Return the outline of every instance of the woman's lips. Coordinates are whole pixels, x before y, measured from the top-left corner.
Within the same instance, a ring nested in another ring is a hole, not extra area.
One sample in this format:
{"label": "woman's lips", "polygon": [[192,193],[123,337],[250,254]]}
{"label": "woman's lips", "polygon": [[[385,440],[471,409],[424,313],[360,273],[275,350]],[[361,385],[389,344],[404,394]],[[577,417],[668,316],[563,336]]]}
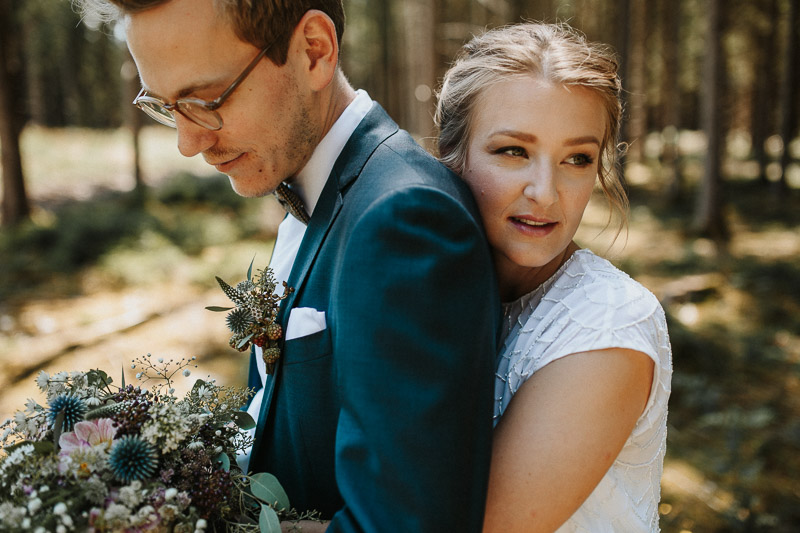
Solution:
{"label": "woman's lips", "polygon": [[529,235],[540,236],[546,235],[553,231],[556,226],[557,222],[549,220],[530,217],[521,216],[519,217],[510,217],[510,220],[517,229]]}

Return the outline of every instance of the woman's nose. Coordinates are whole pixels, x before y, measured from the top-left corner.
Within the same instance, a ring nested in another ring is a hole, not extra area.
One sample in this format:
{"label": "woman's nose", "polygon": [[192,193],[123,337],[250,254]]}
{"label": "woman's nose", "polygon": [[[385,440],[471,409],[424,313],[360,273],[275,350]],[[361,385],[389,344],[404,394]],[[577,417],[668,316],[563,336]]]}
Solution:
{"label": "woman's nose", "polygon": [[532,165],[529,169],[528,179],[523,192],[524,196],[537,203],[544,206],[550,205],[556,202],[558,198],[558,192],[556,186],[556,172],[553,164],[548,161],[541,161]]}

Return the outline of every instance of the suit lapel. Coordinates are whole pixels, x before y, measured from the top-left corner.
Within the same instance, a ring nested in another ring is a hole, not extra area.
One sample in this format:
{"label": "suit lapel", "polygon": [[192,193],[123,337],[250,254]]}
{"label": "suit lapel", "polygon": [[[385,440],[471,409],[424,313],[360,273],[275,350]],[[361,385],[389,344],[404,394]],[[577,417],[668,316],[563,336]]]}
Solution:
{"label": "suit lapel", "polygon": [[356,129],[342,150],[323,189],[305,234],[290,274],[288,284],[295,289],[292,295],[282,303],[278,316],[279,321],[285,328],[288,317],[287,313],[294,305],[295,298],[301,292],[311,266],[325,237],[342,207],[344,194],[349,186],[356,178],[374,150],[388,137],[399,129],[378,104],[373,102],[373,106]]}
{"label": "suit lapel", "polygon": [[[276,320],[282,327],[285,334],[287,327],[289,312],[306,279],[309,268],[313,261],[325,236],[341,208],[342,202],[336,184],[336,180],[329,177],[318,202],[299,249],[287,283],[294,291],[281,304]],[[255,453],[259,448],[266,425],[267,416],[272,403],[276,383],[279,378],[282,366],[283,358],[275,366],[273,373],[266,378],[253,449]]]}
{"label": "suit lapel", "polygon": [[[373,107],[364,118],[349,139],[337,160],[322,192],[300,246],[287,283],[295,290],[281,305],[276,321],[281,324],[285,333],[290,311],[302,290],[310,269],[324,240],[343,205],[343,197],[350,185],[356,178],[374,150],[388,137],[398,131],[398,127],[377,103],[373,103]],[[276,365],[273,375],[267,376],[254,442],[253,454],[259,449],[265,429],[267,416],[271,407],[276,383],[280,376],[283,358]]]}

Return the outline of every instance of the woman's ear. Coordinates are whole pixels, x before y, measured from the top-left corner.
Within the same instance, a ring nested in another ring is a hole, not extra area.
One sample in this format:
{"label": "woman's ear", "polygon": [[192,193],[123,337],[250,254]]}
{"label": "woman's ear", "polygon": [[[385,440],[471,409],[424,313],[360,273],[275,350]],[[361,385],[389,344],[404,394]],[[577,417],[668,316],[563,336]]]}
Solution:
{"label": "woman's ear", "polygon": [[339,53],[339,47],[335,25],[328,15],[319,10],[308,10],[295,28],[295,36],[300,55],[300,63],[311,84],[312,89],[318,91],[329,85],[335,74],[338,65]]}

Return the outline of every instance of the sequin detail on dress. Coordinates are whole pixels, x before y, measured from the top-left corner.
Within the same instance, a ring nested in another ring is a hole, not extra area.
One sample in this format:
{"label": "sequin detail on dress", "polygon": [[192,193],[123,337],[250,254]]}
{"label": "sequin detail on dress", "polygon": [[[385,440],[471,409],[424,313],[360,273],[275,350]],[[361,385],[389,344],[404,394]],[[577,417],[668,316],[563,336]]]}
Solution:
{"label": "sequin detail on dress", "polygon": [[548,280],[535,290],[515,301],[504,305],[503,346],[499,356],[495,384],[495,424],[521,385],[534,373],[556,359],[575,353],[616,347],[637,350],[650,356],[655,363],[653,384],[648,402],[633,431],[613,465],[589,497],[556,533],[581,532],[659,532],[658,507],[666,441],[667,404],[671,389],[672,363],[666,320],[662,307],[651,292],[607,261],[586,250],[579,250]]}

